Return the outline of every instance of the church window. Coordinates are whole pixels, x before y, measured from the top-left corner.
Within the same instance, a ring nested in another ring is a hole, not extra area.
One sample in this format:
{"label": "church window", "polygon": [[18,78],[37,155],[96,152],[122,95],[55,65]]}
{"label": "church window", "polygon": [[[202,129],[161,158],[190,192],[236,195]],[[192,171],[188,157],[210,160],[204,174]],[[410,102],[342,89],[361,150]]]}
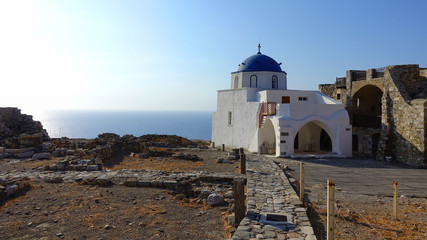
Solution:
{"label": "church window", "polygon": [[250,87],[252,87],[256,88],[257,86],[257,76],[256,75],[252,75],[250,78]]}
{"label": "church window", "polygon": [[236,76],[234,80],[234,88],[238,88],[238,76]]}
{"label": "church window", "polygon": [[232,125],[232,113],[230,110],[228,113],[228,125]]}
{"label": "church window", "polygon": [[272,78],[272,89],[277,89],[278,87],[278,79],[276,75],[273,75]]}
{"label": "church window", "polygon": [[282,96],[282,104],[285,104],[290,103],[290,97],[288,96]]}
{"label": "church window", "polygon": [[337,99],[340,100],[341,98],[341,94],[338,93],[337,95]]}

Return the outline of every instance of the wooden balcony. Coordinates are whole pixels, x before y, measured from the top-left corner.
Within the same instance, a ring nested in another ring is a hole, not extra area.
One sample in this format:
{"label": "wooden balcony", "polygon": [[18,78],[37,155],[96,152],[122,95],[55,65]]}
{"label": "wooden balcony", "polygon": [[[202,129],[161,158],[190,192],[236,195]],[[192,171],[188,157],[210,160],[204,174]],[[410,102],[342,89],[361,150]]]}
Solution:
{"label": "wooden balcony", "polygon": [[261,128],[263,126],[265,117],[267,116],[271,116],[276,115],[276,102],[263,102],[261,106],[260,114],[259,115],[259,128]]}

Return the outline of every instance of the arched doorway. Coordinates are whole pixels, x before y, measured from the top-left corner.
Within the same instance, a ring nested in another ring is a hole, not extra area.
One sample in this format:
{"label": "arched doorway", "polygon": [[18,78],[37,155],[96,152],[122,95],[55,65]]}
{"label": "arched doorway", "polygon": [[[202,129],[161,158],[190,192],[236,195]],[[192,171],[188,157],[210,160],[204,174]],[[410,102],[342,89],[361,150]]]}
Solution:
{"label": "arched doorway", "polygon": [[266,120],[266,121],[263,127],[259,129],[259,145],[260,153],[267,154],[275,154],[276,148],[276,137],[274,127],[271,120]]}
{"label": "arched doorway", "polygon": [[311,121],[306,124],[302,127],[300,129],[296,135],[294,141],[294,149],[296,154],[300,153],[301,154],[306,153],[317,154],[315,153],[321,154],[328,153],[332,151],[332,142],[330,134],[327,132],[330,132],[324,124],[318,121]]}
{"label": "arched doorway", "polygon": [[332,142],[330,137],[328,133],[323,129],[321,130],[320,139],[320,145],[319,147],[321,151],[328,152],[332,152]]}
{"label": "arched doorway", "polygon": [[376,129],[381,128],[381,117],[382,111],[381,100],[383,93],[380,88],[372,85],[366,85],[357,91],[354,95],[352,99],[352,107],[351,112],[352,116],[351,121],[353,127],[359,127],[374,128]]}

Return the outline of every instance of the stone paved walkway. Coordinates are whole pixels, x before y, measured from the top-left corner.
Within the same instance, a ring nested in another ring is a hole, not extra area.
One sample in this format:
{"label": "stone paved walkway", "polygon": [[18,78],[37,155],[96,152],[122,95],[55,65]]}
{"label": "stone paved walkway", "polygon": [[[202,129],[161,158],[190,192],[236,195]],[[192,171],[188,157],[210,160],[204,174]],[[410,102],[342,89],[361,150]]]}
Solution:
{"label": "stone paved walkway", "polygon": [[302,240],[315,240],[316,238],[306,213],[306,211],[282,170],[273,162],[274,159],[255,154],[247,154],[247,214],[240,224],[233,236],[232,239],[279,239]]}

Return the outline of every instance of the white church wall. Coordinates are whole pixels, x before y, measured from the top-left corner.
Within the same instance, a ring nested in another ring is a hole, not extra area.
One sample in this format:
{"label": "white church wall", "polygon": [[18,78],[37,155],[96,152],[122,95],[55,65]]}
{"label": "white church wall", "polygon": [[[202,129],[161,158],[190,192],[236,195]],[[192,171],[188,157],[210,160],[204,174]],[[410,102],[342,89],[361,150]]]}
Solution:
{"label": "white church wall", "polygon": [[276,75],[278,79],[278,84],[277,89],[286,90],[287,88],[287,84],[286,73],[282,72],[277,72],[263,71],[255,72],[250,71],[246,72],[239,72],[242,73],[243,83],[244,83],[243,87],[250,87],[255,88],[254,86],[250,86],[250,78],[253,74],[257,76],[257,84],[256,88],[263,89],[273,89],[272,86],[272,79],[273,75]]}
{"label": "white church wall", "polygon": [[316,91],[314,97],[316,99],[316,103],[321,104],[342,104],[342,103],[335,100],[320,92]]}
{"label": "white church wall", "polygon": [[351,125],[344,123],[340,123],[342,124],[336,124],[335,129],[336,127],[336,132],[338,132],[336,136],[337,137],[336,141],[340,144],[339,149],[335,150],[339,153],[344,154],[349,157],[353,156],[352,155],[352,129]]}
{"label": "white church wall", "polygon": [[[246,99],[248,95],[247,89],[239,89],[237,90],[228,90],[218,91],[217,111],[214,115],[213,124],[212,140],[217,146],[224,144],[229,148],[237,147],[249,148],[256,133],[258,117],[253,117],[258,115],[259,108],[260,104],[257,102],[247,102]],[[232,115],[231,124],[228,124],[229,112]]]}
{"label": "white church wall", "polygon": [[291,102],[290,112],[290,116],[291,115],[293,119],[302,119],[307,117],[308,116],[315,115],[324,117],[326,116],[330,116],[335,112],[343,108],[343,106],[326,104],[314,104],[296,103],[292,104]]}

